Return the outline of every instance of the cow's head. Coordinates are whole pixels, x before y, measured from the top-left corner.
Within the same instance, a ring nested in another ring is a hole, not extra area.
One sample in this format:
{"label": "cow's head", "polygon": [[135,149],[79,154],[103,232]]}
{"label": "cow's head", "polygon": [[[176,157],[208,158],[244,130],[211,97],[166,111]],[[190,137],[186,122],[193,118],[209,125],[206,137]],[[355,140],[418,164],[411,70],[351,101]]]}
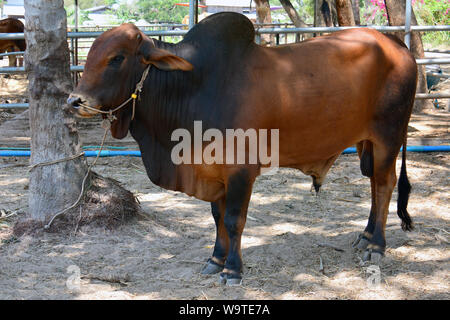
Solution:
{"label": "cow's head", "polygon": [[[156,47],[153,40],[144,35],[134,24],[123,24],[104,33],[95,40],[89,52],[82,77],[76,89],[71,93],[67,102],[75,111],[77,116],[84,117],[91,117],[98,113],[94,110],[108,111],[117,107],[130,97],[145,68],[150,64],[160,69],[168,71],[173,70],[190,71],[193,67],[189,62],[165,50]],[[125,107],[115,112],[116,120],[112,121],[111,132],[114,137],[120,139],[126,136],[131,120],[131,102]],[[91,107],[89,109],[83,106]]]}

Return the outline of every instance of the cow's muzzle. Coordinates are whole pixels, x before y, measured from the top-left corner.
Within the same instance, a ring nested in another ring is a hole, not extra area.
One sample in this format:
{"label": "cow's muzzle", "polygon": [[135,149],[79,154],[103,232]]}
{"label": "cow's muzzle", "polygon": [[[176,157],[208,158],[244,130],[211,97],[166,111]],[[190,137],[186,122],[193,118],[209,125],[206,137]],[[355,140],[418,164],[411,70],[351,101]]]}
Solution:
{"label": "cow's muzzle", "polygon": [[67,103],[68,105],[76,110],[79,110],[80,107],[83,102],[82,98],[76,95],[71,94],[67,100]]}
{"label": "cow's muzzle", "polygon": [[75,115],[75,116],[84,118],[88,118],[93,116],[98,113],[94,111],[98,108],[94,107],[91,107],[91,105],[97,105],[92,103],[89,100],[78,94],[72,93],[67,100],[67,104],[68,106]]}

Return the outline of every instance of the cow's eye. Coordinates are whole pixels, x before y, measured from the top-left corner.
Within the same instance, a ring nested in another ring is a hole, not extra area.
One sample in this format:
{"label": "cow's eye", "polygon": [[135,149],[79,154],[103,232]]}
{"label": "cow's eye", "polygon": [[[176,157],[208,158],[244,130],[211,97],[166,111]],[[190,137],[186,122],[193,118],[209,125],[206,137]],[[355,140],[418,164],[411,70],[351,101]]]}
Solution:
{"label": "cow's eye", "polygon": [[124,60],[124,56],[122,55],[118,55],[114,57],[109,61],[109,64],[119,64]]}

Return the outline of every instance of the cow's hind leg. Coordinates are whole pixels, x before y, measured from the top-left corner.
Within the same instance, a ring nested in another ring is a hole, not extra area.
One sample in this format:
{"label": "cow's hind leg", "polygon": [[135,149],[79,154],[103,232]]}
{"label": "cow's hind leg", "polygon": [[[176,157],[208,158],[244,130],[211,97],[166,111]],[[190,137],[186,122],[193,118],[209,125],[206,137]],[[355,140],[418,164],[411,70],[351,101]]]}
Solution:
{"label": "cow's hind leg", "polygon": [[[16,67],[17,63],[17,59],[15,55],[10,55],[8,56],[9,62],[9,67]],[[7,52],[9,53],[17,51],[19,51],[20,50],[15,50],[15,47],[10,47]]]}
{"label": "cow's hind leg", "polygon": [[245,225],[248,207],[251,195],[252,188],[255,178],[249,169],[243,169],[234,173],[228,177],[226,195],[226,207],[224,219],[224,223],[229,239],[229,248],[224,270],[220,275],[220,282],[229,285],[240,285],[242,278],[241,274],[243,265],[242,261],[241,246],[241,237]]}
{"label": "cow's hind leg", "polygon": [[373,161],[374,165],[372,179],[371,177],[373,195],[372,196],[374,203],[372,203],[371,217],[367,230],[369,235],[371,233],[370,240],[363,257],[364,261],[378,262],[384,254],[386,245],[385,236],[385,228],[389,209],[389,205],[391,198],[397,179],[395,169],[395,165],[398,152],[400,146],[387,144],[378,144],[374,143],[373,148]]}
{"label": "cow's hind leg", "polygon": [[[377,117],[370,127],[370,136],[373,171],[367,169],[367,173],[372,173],[371,181],[372,189],[372,207],[367,230],[368,234],[372,233],[369,243],[365,251],[363,259],[367,261],[376,262],[383,256],[386,247],[385,228],[391,198],[397,179],[395,169],[397,155],[402,145],[406,148],[407,127],[413,106],[416,83],[416,67],[411,58],[410,73],[402,71],[391,73],[392,78],[387,80],[386,88],[377,107]],[[400,177],[398,207],[398,214],[402,221],[402,228],[409,231],[412,227],[412,222],[406,209],[409,195],[409,183],[406,176],[405,152],[402,154],[402,168]],[[365,160],[370,164],[370,157]],[[361,156],[362,161],[364,157],[364,151]]]}
{"label": "cow's hind leg", "polygon": [[225,260],[228,253],[229,244],[229,240],[226,228],[225,227],[224,222],[225,208],[226,202],[225,197],[215,202],[211,202],[211,209],[212,213],[216,226],[216,237],[214,249],[212,256],[207,262],[201,272],[203,274],[214,274],[222,271],[224,267]]}
{"label": "cow's hind leg", "polygon": [[357,238],[353,243],[352,246],[358,249],[362,250],[366,249],[372,237],[375,226],[376,199],[375,196],[375,181],[373,177],[373,146],[371,142],[367,140],[359,142],[356,146],[358,155],[360,159],[360,163],[361,173],[365,176],[370,177],[371,187],[371,198],[372,196],[371,208],[368,223],[363,233],[359,234]]}

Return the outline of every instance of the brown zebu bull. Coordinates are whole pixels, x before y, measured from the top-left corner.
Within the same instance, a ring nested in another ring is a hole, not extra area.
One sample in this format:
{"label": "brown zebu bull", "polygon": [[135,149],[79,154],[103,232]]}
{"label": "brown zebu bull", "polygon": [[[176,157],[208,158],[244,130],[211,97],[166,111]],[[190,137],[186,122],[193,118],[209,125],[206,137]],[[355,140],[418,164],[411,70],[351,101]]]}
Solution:
{"label": "brown zebu bull", "polygon": [[[23,23],[19,20],[14,18],[8,18],[6,19],[0,20],[0,33],[24,33],[24,27]],[[8,52],[12,52],[25,51],[26,49],[26,45],[25,40],[0,40],[0,53]],[[16,66],[17,62],[16,56],[10,54],[9,59],[9,66],[12,67]]]}
{"label": "brown zebu bull", "polygon": [[[364,259],[377,261],[385,251],[385,228],[389,204],[396,181],[395,162],[401,146],[406,147],[406,134],[416,89],[416,63],[409,50],[399,41],[370,29],[355,29],[309,40],[302,43],[271,48],[262,47],[254,43],[254,30],[250,21],[242,15],[231,13],[220,13],[207,18],[197,25],[177,44],[170,44],[148,38],[132,24],[125,24],[104,33],[95,41],[89,53],[81,81],[67,101],[83,117],[93,116],[99,110],[112,110],[129,98],[147,66],[152,65],[134,112],[131,103],[116,112],[111,129],[112,135],[119,139],[125,137],[129,130],[140,146],[143,161],[151,181],[161,187],[182,192],[210,202],[216,226],[216,240],[213,253],[202,272],[209,274],[221,271],[221,281],[231,284],[240,283],[242,270],[241,241],[253,184],[262,167],[261,160],[256,164],[205,164],[175,164],[171,159],[171,151],[177,143],[170,138],[175,129],[185,128],[192,134],[195,120],[201,120],[203,130],[216,128],[223,132],[227,129],[279,129],[279,166],[296,168],[313,177],[314,185],[318,191],[329,168],[346,147],[356,144],[363,174],[371,178],[372,204],[368,225],[356,245],[365,250]],[[398,213],[404,230],[410,230],[413,224],[406,210],[410,188],[406,173],[404,150],[399,183]]]}

